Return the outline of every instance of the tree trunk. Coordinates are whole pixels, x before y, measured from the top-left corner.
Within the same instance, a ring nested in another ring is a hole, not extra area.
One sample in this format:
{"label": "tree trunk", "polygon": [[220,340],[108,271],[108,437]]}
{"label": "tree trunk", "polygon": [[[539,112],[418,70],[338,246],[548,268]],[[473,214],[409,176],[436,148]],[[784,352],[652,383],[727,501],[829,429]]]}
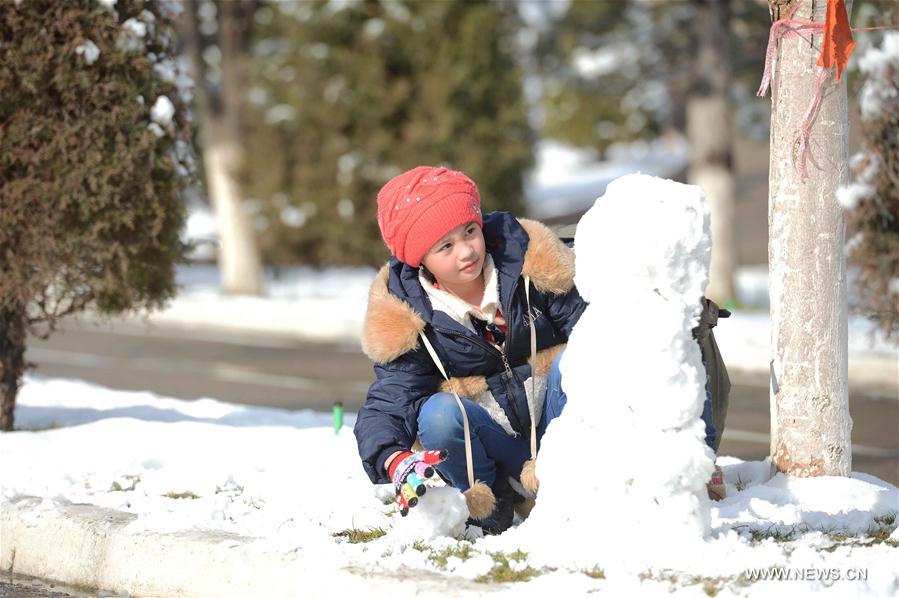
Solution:
{"label": "tree trunk", "polygon": [[237,24],[236,3],[232,1],[217,3],[220,11],[221,91],[213,96],[206,87],[206,71],[202,55],[202,41],[196,17],[196,3],[192,0],[185,7],[185,40],[191,60],[195,84],[195,106],[202,135],[202,153],[207,189],[218,225],[218,261],[221,273],[223,290],[227,293],[260,295],[262,291],[262,266],[252,223],[243,206],[239,178],[243,162],[243,151],[240,132],[241,81],[240,72],[240,33]]}
{"label": "tree trunk", "polygon": [[260,295],[262,291],[261,263],[251,222],[243,208],[240,189],[236,175],[240,168],[242,149],[237,140],[217,138],[213,135],[208,135],[202,152],[206,174],[206,183],[216,217],[219,239],[218,258],[223,290],[230,294]]}
{"label": "tree trunk", "polygon": [[[845,224],[843,214],[835,198],[838,186],[847,182],[847,150],[848,128],[846,74],[836,83],[832,73],[827,80],[820,112],[811,129],[810,150],[820,169],[808,162],[809,177],[802,182],[794,167],[794,142],[814,93],[817,60],[822,36],[818,34],[810,41],[805,35],[779,41],[776,70],[773,76],[768,219],[771,328],[771,451],[777,470],[794,476],[847,475],[851,472],[851,420],[848,408],[847,367],[847,307],[844,247]],[[804,0],[796,16],[824,22],[826,2]],[[769,0],[774,15],[777,0]]]}
{"label": "tree trunk", "polygon": [[21,379],[25,366],[24,356],[26,336],[25,315],[25,307],[15,306],[5,306],[0,309],[0,430],[9,431],[13,430],[15,403]]}
{"label": "tree trunk", "polygon": [[696,11],[694,26],[697,46],[692,84],[686,107],[688,136],[692,154],[687,176],[688,182],[701,187],[705,192],[710,207],[712,246],[709,281],[705,296],[722,305],[732,304],[735,298],[734,275],[737,262],[737,250],[734,221],[735,216],[732,144],[732,118],[729,94],[731,85],[730,26],[730,0],[694,0]]}

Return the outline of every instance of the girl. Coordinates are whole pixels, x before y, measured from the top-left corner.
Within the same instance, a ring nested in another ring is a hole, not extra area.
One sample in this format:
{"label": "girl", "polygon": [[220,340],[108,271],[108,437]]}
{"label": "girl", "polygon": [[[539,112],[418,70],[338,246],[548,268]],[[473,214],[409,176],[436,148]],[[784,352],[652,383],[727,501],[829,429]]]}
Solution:
{"label": "girl", "polygon": [[[425,488],[422,479],[436,470],[446,482],[464,492],[472,519],[488,533],[499,533],[511,526],[515,504],[525,517],[539,485],[533,469],[540,442],[549,422],[560,414],[566,402],[558,366],[570,333],[587,305],[574,286],[574,252],[543,224],[503,212],[481,213],[478,188],[465,174],[444,168],[420,166],[392,178],[378,193],[378,222],[383,239],[393,256],[372,282],[362,341],[363,350],[374,362],[375,379],[354,428],[364,468],[374,483],[394,483],[401,513],[414,506]],[[713,427],[709,400],[703,414],[708,429]]]}

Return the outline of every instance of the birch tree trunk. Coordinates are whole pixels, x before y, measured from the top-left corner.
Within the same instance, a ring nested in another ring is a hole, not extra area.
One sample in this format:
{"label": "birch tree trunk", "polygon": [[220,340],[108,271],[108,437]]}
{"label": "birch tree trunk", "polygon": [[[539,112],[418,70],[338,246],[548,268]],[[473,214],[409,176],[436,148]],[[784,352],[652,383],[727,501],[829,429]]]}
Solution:
{"label": "birch tree trunk", "polygon": [[243,151],[240,132],[241,81],[239,59],[239,32],[236,21],[236,1],[219,2],[219,44],[221,52],[221,84],[219,93],[212,95],[207,88],[206,70],[202,55],[202,44],[196,17],[196,1],[188,0],[185,9],[185,38],[192,65],[195,84],[195,105],[202,135],[202,154],[206,184],[218,226],[218,260],[224,293],[259,295],[262,291],[262,272],[261,261],[251,221],[243,208],[242,195],[238,177],[243,163]]}
{"label": "birch tree trunk", "polygon": [[687,132],[692,154],[687,176],[689,183],[700,186],[705,192],[710,205],[712,246],[709,284],[706,291],[707,297],[722,305],[730,304],[735,299],[734,278],[737,261],[737,247],[735,233],[735,207],[732,144],[732,117],[729,96],[731,86],[730,11],[730,0],[694,0],[696,11],[694,30],[697,44],[692,85],[686,104]]}
{"label": "birch tree trunk", "polygon": [[[838,186],[847,182],[847,150],[848,128],[846,74],[837,83],[831,73],[825,85],[823,105],[811,130],[810,149],[817,166],[808,162],[808,178],[802,182],[794,167],[794,142],[814,93],[816,68],[822,35],[816,34],[811,41],[805,35],[779,41],[776,68],[773,76],[768,215],[771,329],[771,453],[777,470],[793,476],[848,475],[851,470],[851,420],[848,409],[846,264],[843,250],[845,230],[844,216],[835,198]],[[825,19],[826,1],[804,0],[795,18]],[[769,0],[773,15],[786,13],[778,0]]]}

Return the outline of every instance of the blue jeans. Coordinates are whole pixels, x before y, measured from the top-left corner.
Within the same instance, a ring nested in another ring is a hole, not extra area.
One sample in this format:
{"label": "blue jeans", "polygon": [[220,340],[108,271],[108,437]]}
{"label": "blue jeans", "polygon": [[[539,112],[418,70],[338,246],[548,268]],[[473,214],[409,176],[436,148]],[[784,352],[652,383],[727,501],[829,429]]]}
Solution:
{"label": "blue jeans", "polygon": [[[712,397],[710,389],[708,376],[706,373],[705,392],[705,400],[703,406],[703,410],[701,418],[705,424],[706,435],[705,440],[706,444],[712,449],[713,453],[717,452],[716,448],[717,442],[717,434],[712,407]],[[706,370],[706,361],[703,359],[704,370]]]}
{"label": "blue jeans", "polygon": [[[512,437],[494,420],[483,407],[461,396],[469,421],[474,477],[490,486],[494,486],[498,471],[519,481],[523,465],[530,457],[530,442],[525,436]],[[425,449],[448,449],[448,459],[436,467],[439,473],[453,486],[463,491],[469,488],[466,463],[462,415],[452,393],[441,392],[431,395],[421,408],[418,419],[420,441]],[[544,409],[536,429],[538,446],[550,422],[561,414],[568,399],[562,388],[559,364],[564,348],[554,359],[548,377]],[[711,407],[711,395],[706,383],[706,397],[702,418],[706,425],[706,442],[712,448],[715,436]]]}

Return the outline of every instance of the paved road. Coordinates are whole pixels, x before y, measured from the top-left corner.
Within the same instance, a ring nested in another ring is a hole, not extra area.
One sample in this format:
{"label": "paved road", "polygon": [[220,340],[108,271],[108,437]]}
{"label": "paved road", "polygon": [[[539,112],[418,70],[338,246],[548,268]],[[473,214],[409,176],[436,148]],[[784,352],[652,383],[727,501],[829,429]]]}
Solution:
{"label": "paved road", "polygon": [[24,583],[10,583],[0,581],[0,598],[69,598],[73,596],[68,593],[56,591],[52,589],[46,589],[43,585],[37,586],[31,586]]}
{"label": "paved road", "polygon": [[[210,397],[237,403],[296,409],[330,410],[335,401],[342,401],[348,410],[357,411],[373,378],[371,364],[354,343],[345,345],[303,343],[293,340],[218,333],[205,333],[117,326],[113,332],[85,325],[75,326],[44,341],[30,339],[27,358],[37,365],[37,375],[80,378],[118,389],[149,390],[162,395],[188,399]],[[854,470],[869,473],[899,485],[899,401],[888,398],[873,398],[862,392],[850,392],[850,411],[853,418]],[[763,379],[734,377],[726,430],[719,453],[746,459],[760,459],[768,454],[769,438],[768,391]]]}

